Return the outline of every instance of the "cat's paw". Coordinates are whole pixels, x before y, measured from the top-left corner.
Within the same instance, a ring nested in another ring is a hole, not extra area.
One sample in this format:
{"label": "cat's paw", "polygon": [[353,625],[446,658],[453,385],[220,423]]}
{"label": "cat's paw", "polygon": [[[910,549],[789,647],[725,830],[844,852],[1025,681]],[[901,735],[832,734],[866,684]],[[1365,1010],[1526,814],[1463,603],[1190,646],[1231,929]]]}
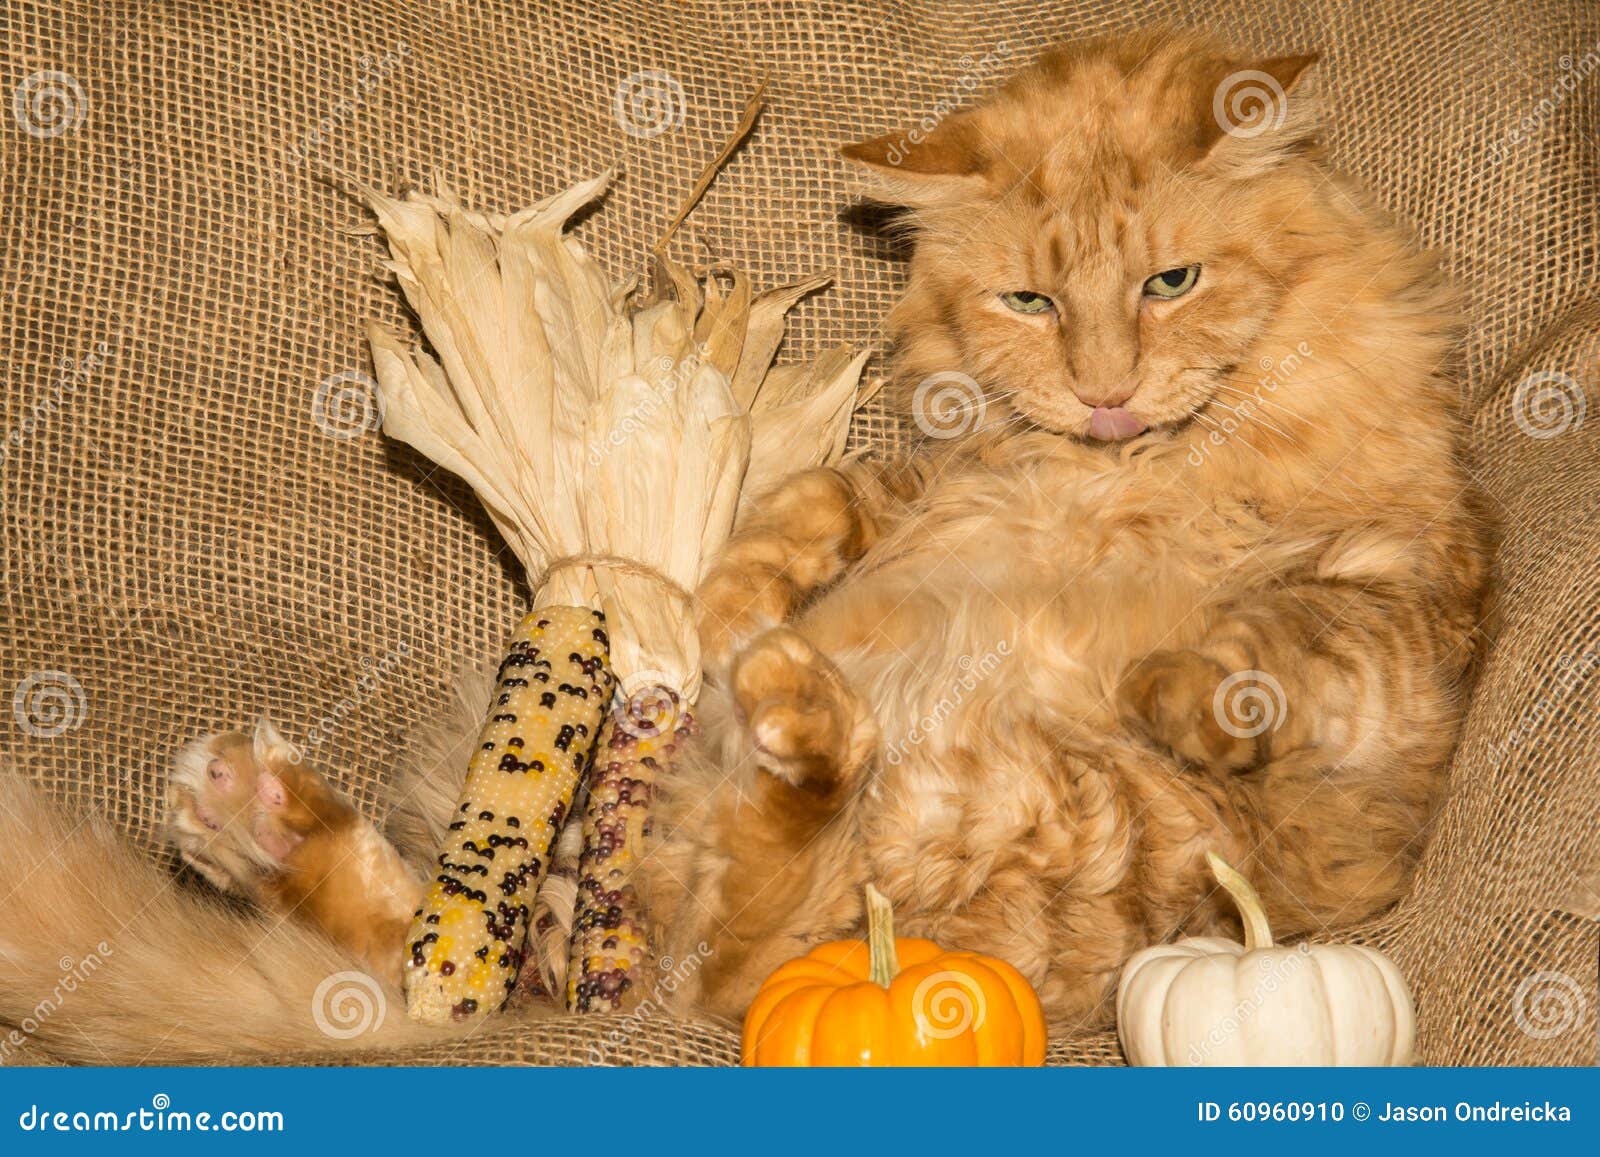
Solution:
{"label": "cat's paw", "polygon": [[1217,697],[1230,673],[1220,663],[1192,650],[1156,651],[1126,670],[1117,689],[1118,712],[1127,723],[1185,760],[1224,770],[1242,770],[1257,763],[1260,754],[1257,738],[1230,727],[1226,712],[1218,709]]}
{"label": "cat's paw", "polygon": [[221,890],[254,895],[262,878],[282,871],[286,860],[304,838],[298,827],[294,796],[285,781],[284,772],[300,772],[288,761],[288,747],[267,719],[260,720],[253,734],[226,732],[193,741],[176,755],[167,788],[167,830],[183,861]]}
{"label": "cat's paw", "polygon": [[735,715],[759,767],[795,786],[825,793],[851,781],[870,755],[877,738],[876,728],[863,703],[849,690],[835,666],[795,630],[779,627],[765,632],[735,657],[730,676]]}
{"label": "cat's paw", "polygon": [[696,594],[702,664],[709,679],[720,685],[728,685],[732,667],[740,652],[767,630],[772,629],[786,617],[794,598],[794,590],[779,568],[747,557],[754,548],[742,541],[714,565]]}

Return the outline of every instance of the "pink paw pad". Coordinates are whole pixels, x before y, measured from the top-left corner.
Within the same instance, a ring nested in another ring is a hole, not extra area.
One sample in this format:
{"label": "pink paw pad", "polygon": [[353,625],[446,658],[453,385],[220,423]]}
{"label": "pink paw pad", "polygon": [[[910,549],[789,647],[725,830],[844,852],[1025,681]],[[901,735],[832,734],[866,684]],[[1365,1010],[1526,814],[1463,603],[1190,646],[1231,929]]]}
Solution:
{"label": "pink paw pad", "polygon": [[278,810],[283,808],[287,801],[286,790],[281,780],[275,775],[264,772],[259,778],[257,784],[257,796],[261,803],[269,809]]}

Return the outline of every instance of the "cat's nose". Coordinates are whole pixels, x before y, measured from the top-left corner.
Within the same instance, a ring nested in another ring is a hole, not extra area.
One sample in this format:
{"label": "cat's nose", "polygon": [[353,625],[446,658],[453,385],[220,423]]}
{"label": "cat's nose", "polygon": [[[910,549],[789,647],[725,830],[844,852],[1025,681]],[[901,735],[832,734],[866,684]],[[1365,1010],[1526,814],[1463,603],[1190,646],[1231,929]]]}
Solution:
{"label": "cat's nose", "polygon": [[1074,385],[1073,392],[1086,406],[1112,408],[1120,406],[1130,398],[1138,385],[1129,376],[1114,381],[1094,381],[1086,382],[1081,380]]}

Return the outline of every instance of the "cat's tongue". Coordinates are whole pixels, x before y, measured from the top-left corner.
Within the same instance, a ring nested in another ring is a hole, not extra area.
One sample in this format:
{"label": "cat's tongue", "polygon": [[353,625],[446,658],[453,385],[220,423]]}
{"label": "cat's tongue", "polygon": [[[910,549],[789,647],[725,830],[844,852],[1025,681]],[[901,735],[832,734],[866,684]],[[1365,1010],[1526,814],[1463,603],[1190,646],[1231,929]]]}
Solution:
{"label": "cat's tongue", "polygon": [[1089,433],[1093,438],[1103,441],[1115,441],[1133,437],[1146,431],[1147,425],[1124,408],[1120,407],[1097,407],[1093,409],[1089,424]]}

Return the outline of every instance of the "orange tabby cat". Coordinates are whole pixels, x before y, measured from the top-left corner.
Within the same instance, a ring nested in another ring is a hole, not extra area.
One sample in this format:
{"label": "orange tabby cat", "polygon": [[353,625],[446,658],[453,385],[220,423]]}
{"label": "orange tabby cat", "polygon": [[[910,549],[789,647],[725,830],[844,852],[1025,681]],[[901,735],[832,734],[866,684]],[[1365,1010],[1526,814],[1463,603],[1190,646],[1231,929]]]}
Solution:
{"label": "orange tabby cat", "polygon": [[[1367,916],[1402,895],[1420,849],[1460,718],[1486,567],[1485,538],[1458,455],[1457,392],[1442,371],[1454,318],[1434,263],[1318,159],[1309,57],[1252,62],[1195,35],[1156,33],[1062,47],[908,149],[900,134],[847,148],[883,197],[907,206],[917,241],[907,293],[891,315],[900,396],[925,436],[912,458],[800,473],[757,505],[700,589],[711,682],[698,708],[705,739],[662,789],[643,881],[663,952],[700,963],[675,995],[700,1010],[737,1017],[768,970],[820,940],[857,933],[866,882],[890,896],[903,931],[1002,956],[1027,973],[1056,1023],[1104,1022],[1119,966],[1143,945],[1224,922],[1203,859],[1214,848],[1254,878],[1278,930],[1314,933]],[[310,1012],[343,959],[363,963],[383,1001],[401,1002],[384,949],[417,883],[370,827],[282,754],[271,732],[209,740],[178,761],[174,829],[188,859],[213,879],[313,924],[347,951],[341,957],[282,920],[255,939],[240,914],[178,901],[163,878],[97,828],[75,829],[10,777],[0,778],[0,845],[19,866],[52,855],[66,866],[0,898],[0,1020],[49,985],[58,953],[104,929],[104,910],[139,913],[139,940],[37,1030],[62,1057],[138,1059],[156,1042],[163,1056],[328,1043]],[[449,775],[408,791],[416,865],[448,816],[464,757]],[[427,1032],[393,1013],[346,1044],[395,1043]],[[105,879],[104,901],[90,903],[68,879]]]}
{"label": "orange tabby cat", "polygon": [[1458,456],[1457,390],[1441,372],[1455,319],[1435,264],[1318,160],[1308,56],[1249,62],[1198,36],[1157,33],[1054,50],[979,108],[952,116],[909,150],[901,133],[846,148],[883,197],[909,207],[916,243],[908,290],[890,317],[902,393],[927,438],[910,461],[802,473],[767,498],[702,586],[710,664],[732,699],[702,704],[716,750],[666,785],[646,885],[668,955],[710,945],[688,1001],[734,1016],[770,969],[819,940],[855,932],[867,881],[892,898],[905,932],[1004,957],[1030,977],[1054,1021],[1105,1021],[1119,966],[1137,949],[1176,933],[1211,930],[1222,915],[1203,857],[1214,848],[1256,879],[1277,929],[1316,933],[1370,914],[1403,894],[1457,733],[1485,569],[1484,540]]}

